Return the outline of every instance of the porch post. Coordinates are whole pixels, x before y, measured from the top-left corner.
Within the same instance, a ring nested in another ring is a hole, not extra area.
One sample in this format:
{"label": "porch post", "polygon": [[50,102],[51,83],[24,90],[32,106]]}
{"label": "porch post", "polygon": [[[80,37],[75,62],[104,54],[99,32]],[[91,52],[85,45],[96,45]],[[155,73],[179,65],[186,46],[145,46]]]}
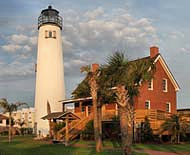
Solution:
{"label": "porch post", "polygon": [[81,102],[80,100],[79,105],[80,112],[82,112],[82,100]]}
{"label": "porch post", "polygon": [[88,106],[85,106],[86,116],[87,118],[88,116]]}
{"label": "porch post", "polygon": [[69,139],[69,135],[68,122],[68,118],[67,116],[65,121],[66,125],[65,136],[66,139],[65,144],[65,146],[68,146]]}
{"label": "porch post", "polygon": [[116,102],[115,111],[115,115],[118,116],[118,106]]}

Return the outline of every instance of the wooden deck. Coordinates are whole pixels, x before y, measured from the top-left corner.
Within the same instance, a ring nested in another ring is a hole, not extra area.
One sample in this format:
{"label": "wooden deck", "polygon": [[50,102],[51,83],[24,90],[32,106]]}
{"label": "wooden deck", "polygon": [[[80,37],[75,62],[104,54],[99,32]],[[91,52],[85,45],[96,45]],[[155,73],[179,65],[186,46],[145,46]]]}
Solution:
{"label": "wooden deck", "polygon": [[[173,114],[169,113],[163,111],[151,109],[137,109],[139,110],[135,110],[135,116],[134,114],[135,120],[135,126],[137,129],[139,124],[140,125],[144,120],[147,115],[151,125],[152,130],[153,128],[153,133],[157,135],[160,134],[160,128],[162,123]],[[74,120],[72,121],[68,124],[69,128],[69,132],[68,130],[69,136],[69,140],[71,140],[75,138],[80,134],[82,130],[84,130],[86,125],[89,121],[93,119],[93,112],[89,113],[88,111],[83,111],[85,112],[75,112],[74,114],[78,116],[81,119],[79,120]],[[114,117],[118,116],[118,111],[115,109],[106,109],[104,105],[102,108],[102,121],[109,121],[113,120]],[[58,136],[59,140],[64,139],[65,137],[65,128],[63,128],[59,131],[58,132]],[[167,134],[169,133],[165,133],[163,134]]]}
{"label": "wooden deck", "polygon": [[[171,117],[172,114],[170,113],[165,112],[160,110],[148,109],[139,109],[135,111],[135,124],[139,124],[144,121],[145,117],[147,116],[150,122],[151,126],[152,130],[153,128],[153,133],[155,134],[159,134],[160,130],[161,124],[165,122],[164,121],[170,117]],[[166,132],[165,134],[167,134]]]}

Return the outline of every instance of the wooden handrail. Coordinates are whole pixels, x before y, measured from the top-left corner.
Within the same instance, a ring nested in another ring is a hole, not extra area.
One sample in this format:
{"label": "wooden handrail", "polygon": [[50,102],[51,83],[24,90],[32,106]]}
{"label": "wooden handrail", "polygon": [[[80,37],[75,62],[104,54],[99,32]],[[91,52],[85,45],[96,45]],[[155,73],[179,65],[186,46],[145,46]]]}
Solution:
{"label": "wooden handrail", "polygon": [[[81,129],[85,127],[85,126],[89,121],[93,119],[93,113],[89,113],[91,114],[87,117],[86,117],[79,121],[74,123],[72,121],[70,124],[72,123],[73,126],[69,129],[69,133],[73,132],[74,128],[76,131],[77,132],[75,133],[70,134],[69,137],[70,138],[74,137],[72,136],[77,136],[77,134],[76,133],[78,133]],[[59,136],[61,134],[63,137],[65,133],[62,131],[66,130],[65,126],[64,128],[63,128],[60,130],[58,132]],[[63,135],[62,133],[63,132]]]}

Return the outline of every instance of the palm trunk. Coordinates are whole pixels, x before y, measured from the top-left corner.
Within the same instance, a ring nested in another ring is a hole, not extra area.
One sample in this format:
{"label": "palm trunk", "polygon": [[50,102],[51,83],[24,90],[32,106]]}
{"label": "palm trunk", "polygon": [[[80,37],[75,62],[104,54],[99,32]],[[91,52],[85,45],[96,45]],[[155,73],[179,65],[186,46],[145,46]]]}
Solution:
{"label": "palm trunk", "polygon": [[130,125],[129,124],[127,109],[126,107],[121,107],[120,105],[119,109],[120,119],[121,137],[122,143],[123,155],[131,155],[131,151],[132,137],[133,133],[132,135],[132,129]]}
{"label": "palm trunk", "polygon": [[93,105],[94,119],[94,136],[96,143],[96,151],[99,152],[100,152],[98,145],[99,134],[98,131],[99,131],[98,127],[98,123],[97,110],[97,102],[95,101],[93,101]]}
{"label": "palm trunk", "polygon": [[122,145],[123,155],[131,155],[132,151],[131,149],[133,133],[133,129],[131,123],[131,118],[133,118],[129,115],[131,115],[131,109],[129,102],[129,98],[127,94],[127,89],[126,91],[125,86],[121,85],[119,87],[118,85],[116,92],[117,98],[117,102],[119,106],[120,122],[121,135]]}
{"label": "palm trunk", "polygon": [[101,139],[99,131],[100,131],[99,124],[98,110],[97,105],[97,93],[98,87],[96,82],[95,75],[94,75],[89,82],[90,87],[91,91],[92,100],[93,104],[94,122],[94,136],[96,143],[96,152],[101,152]]}
{"label": "palm trunk", "polygon": [[177,132],[177,144],[181,143],[180,142],[180,134],[181,133]]}
{"label": "palm trunk", "polygon": [[98,137],[97,146],[98,150],[100,150],[101,152],[102,148],[102,117],[101,110],[101,106],[98,106],[97,112],[98,114],[98,125],[99,127],[98,128],[99,132],[98,130],[99,136]]}
{"label": "palm trunk", "polygon": [[9,113],[9,131],[8,135],[9,133],[8,138],[10,144],[11,141],[11,113]]}

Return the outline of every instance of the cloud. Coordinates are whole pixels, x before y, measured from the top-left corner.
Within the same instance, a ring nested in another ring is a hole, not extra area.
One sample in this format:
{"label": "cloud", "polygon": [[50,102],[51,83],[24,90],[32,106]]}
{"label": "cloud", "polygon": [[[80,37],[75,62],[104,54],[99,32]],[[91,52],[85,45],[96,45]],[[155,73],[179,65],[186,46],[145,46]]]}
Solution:
{"label": "cloud", "polygon": [[181,38],[179,39],[184,38],[185,35],[183,35],[185,34],[179,31],[174,31],[169,33],[169,37],[172,39],[176,39]]}
{"label": "cloud", "polygon": [[[64,56],[66,72],[66,76],[71,76],[74,74],[79,74],[79,64],[73,63],[73,60],[83,63],[80,64],[88,64],[96,62],[99,63],[104,63],[107,56],[117,50],[126,51],[126,55],[127,55],[131,58],[135,58],[140,57],[145,55],[146,51],[150,45],[158,44],[159,40],[157,36],[156,28],[152,25],[151,20],[146,18],[142,18],[138,19],[134,17],[126,10],[122,9],[118,9],[114,10],[112,14],[108,15],[106,11],[102,8],[98,8],[87,12],[82,15],[78,15],[73,10],[71,15],[67,11],[64,16],[65,22],[63,34],[63,44]],[[67,67],[69,68],[67,71]]]}
{"label": "cloud", "polygon": [[[109,13],[105,8],[99,7],[98,8],[84,12],[77,12],[74,10],[64,10],[64,25],[62,36],[64,58],[65,76],[67,80],[71,79],[76,85],[83,76],[80,72],[80,66],[87,65],[93,63],[105,63],[107,57],[117,50],[125,51],[127,56],[130,58],[135,58],[145,56],[150,45],[157,44],[158,41],[156,28],[152,24],[151,20],[146,18],[136,18],[124,9],[116,9]],[[3,37],[5,43],[0,47],[4,52],[4,54],[9,53],[9,57],[14,61],[8,62],[4,62],[4,64],[0,64],[0,79],[7,79],[6,77],[19,80],[21,78],[34,77],[34,65],[36,61],[37,45],[37,30],[36,25],[23,25],[21,26],[16,26],[16,32],[11,35]],[[71,90],[74,89],[67,85],[67,89]],[[61,9],[60,12],[63,12]],[[72,87],[74,87],[73,83]]]}
{"label": "cloud", "polygon": [[26,77],[33,76],[34,74],[34,64],[30,62],[31,63],[28,63],[20,62],[16,60],[10,63],[8,63],[2,62],[0,65],[0,71],[1,69],[0,76],[0,80],[17,79],[21,79]]}
{"label": "cloud", "polygon": [[184,53],[188,53],[189,55],[190,51],[190,48],[187,48],[183,47],[179,50]]}
{"label": "cloud", "polygon": [[4,45],[0,47],[5,51],[10,52],[14,52],[21,49],[21,46],[20,45],[8,44],[9,45]]}
{"label": "cloud", "polygon": [[14,42],[16,44],[22,44],[26,42],[28,40],[28,36],[21,34],[14,34],[9,37],[9,42]]}
{"label": "cloud", "polygon": [[98,8],[92,11],[89,11],[85,13],[85,15],[88,19],[89,18],[93,19],[98,17],[104,14],[104,9],[102,7],[98,7]]}

